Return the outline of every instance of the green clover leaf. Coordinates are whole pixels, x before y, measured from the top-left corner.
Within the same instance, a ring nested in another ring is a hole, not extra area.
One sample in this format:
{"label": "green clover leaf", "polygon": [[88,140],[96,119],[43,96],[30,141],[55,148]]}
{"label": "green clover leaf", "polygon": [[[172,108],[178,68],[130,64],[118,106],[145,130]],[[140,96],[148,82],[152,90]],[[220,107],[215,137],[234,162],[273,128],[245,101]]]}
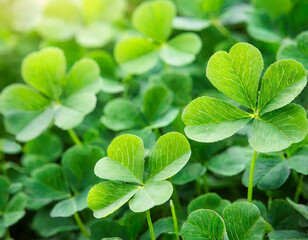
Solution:
{"label": "green clover leaf", "polygon": [[109,180],[98,184],[91,189],[88,196],[88,207],[94,211],[94,216],[98,218],[105,217],[113,212],[130,200],[129,205],[130,209],[135,212],[143,212],[157,205],[163,204],[170,198],[173,191],[172,184],[166,180],[174,175],[182,169],[189,159],[191,153],[189,144],[185,137],[181,134],[176,132],[172,132],[166,134],[159,138],[154,147],[148,163],[148,175],[144,183],[144,160],[145,152],[142,140],[136,136],[128,134],[122,135],[114,139],[109,146],[107,152],[107,156],[98,161],[95,167],[95,173],[98,177]]}
{"label": "green clover leaf", "polygon": [[282,60],[273,64],[268,68],[263,77],[261,83],[261,89],[258,94],[259,81],[263,67],[263,62],[261,54],[258,49],[247,43],[238,43],[232,47],[229,53],[221,51],[214,54],[208,62],[207,71],[207,76],[213,85],[220,91],[241,104],[243,106],[252,110],[253,112],[249,113],[240,109],[222,100],[208,97],[201,97],[194,100],[186,107],[183,113],[182,118],[186,126],[185,132],[189,138],[201,142],[213,142],[221,140],[231,136],[253,119],[253,127],[249,137],[249,143],[255,151],[264,152],[280,151],[288,147],[293,143],[299,142],[304,139],[308,131],[308,124],[305,111],[302,107],[295,104],[290,104],[290,102],[297,97],[306,85],[307,81],[305,69],[302,65],[294,60]]}
{"label": "green clover leaf", "polygon": [[148,38],[140,37],[129,37],[122,40],[115,46],[115,58],[120,65],[127,73],[134,74],[141,74],[153,68],[158,62],[159,58],[169,65],[176,66],[186,65],[195,61],[195,56],[200,52],[202,44],[200,37],[193,33],[183,33],[169,40],[172,30],[172,23],[176,15],[176,10],[175,5],[170,1],[160,0],[156,0],[151,2],[144,2],[138,6],[133,15],[133,25]]}
{"label": "green clover leaf", "polygon": [[50,47],[31,54],[24,59],[22,66],[22,75],[27,85],[23,84],[13,84],[4,89],[1,95],[0,111],[5,117],[5,123],[7,130],[11,133],[16,135],[17,140],[22,141],[28,141],[38,136],[49,127],[54,120],[55,125],[65,130],[72,128],[80,124],[85,116],[93,110],[96,104],[96,98],[95,94],[99,91],[101,84],[101,80],[99,76],[99,68],[93,60],[89,59],[82,59],[75,63],[68,74],[66,74],[66,62],[63,51],[57,48]]}

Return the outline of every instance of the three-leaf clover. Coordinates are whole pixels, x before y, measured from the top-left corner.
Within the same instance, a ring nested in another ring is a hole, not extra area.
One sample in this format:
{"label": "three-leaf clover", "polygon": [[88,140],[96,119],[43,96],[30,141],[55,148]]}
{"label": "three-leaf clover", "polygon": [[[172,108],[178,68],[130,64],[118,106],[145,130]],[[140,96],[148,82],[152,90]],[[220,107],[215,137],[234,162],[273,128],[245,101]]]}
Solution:
{"label": "three-leaf clover", "polygon": [[172,22],[176,15],[176,7],[171,1],[159,0],[149,2],[144,2],[137,7],[133,15],[133,25],[146,37],[130,37],[122,40],[115,46],[115,58],[120,65],[127,73],[136,74],[140,74],[149,70],[155,66],[160,58],[166,63],[173,66],[180,66],[188,64],[194,61],[196,54],[198,54],[201,49],[202,44],[199,36],[193,33],[183,33],[169,40],[172,30]]}
{"label": "three-leaf clover", "polygon": [[260,85],[260,91],[258,92],[260,79],[263,68],[263,61],[262,56],[258,49],[247,43],[238,43],[231,48],[229,53],[222,51],[217,52],[210,58],[207,68],[207,77],[218,90],[239,103],[246,108],[253,110],[251,114],[225,101],[219,99],[207,97],[201,97],[194,100],[185,108],[182,118],[186,126],[185,131],[188,137],[196,141],[203,142],[213,142],[221,140],[231,136],[253,119],[253,126],[249,138],[250,144],[255,151],[264,152],[280,151],[286,148],[292,144],[303,140],[307,133],[308,129],[308,124],[305,111],[301,106],[289,103],[303,90],[307,83],[306,72],[303,66],[295,60],[282,60],[273,64],[268,68],[263,77]]}
{"label": "three-leaf clover", "polygon": [[100,178],[108,180],[93,187],[90,191],[88,197],[88,207],[94,211],[94,216],[98,218],[104,217],[112,213],[123,205],[128,201],[130,209],[135,212],[143,212],[157,205],[165,203],[170,197],[173,191],[172,185],[167,179],[174,175],[184,167],[191,155],[190,146],[187,140],[182,134],[176,132],[172,132],[164,135],[158,139],[153,149],[147,164],[148,168],[146,177],[144,173],[144,160],[145,152],[142,140],[136,136],[127,134],[117,137],[112,141],[107,150],[107,157],[102,158],[95,166],[95,174]]}
{"label": "three-leaf clover", "polygon": [[164,127],[172,123],[179,113],[179,109],[172,106],[173,95],[171,91],[166,87],[160,84],[150,87],[145,93],[143,99],[143,107],[139,107],[134,103],[128,99],[118,98],[112,100],[106,104],[104,110],[104,114],[101,119],[101,122],[108,128],[112,130],[117,131],[140,128],[145,128],[152,129]]}
{"label": "three-leaf clover", "polygon": [[84,58],[75,63],[67,74],[66,71],[66,60],[63,51],[57,48],[51,47],[32,53],[25,58],[22,64],[22,75],[26,84],[19,83],[10,85],[3,90],[0,100],[0,111],[5,117],[5,125],[8,132],[16,135],[17,140],[22,141],[28,141],[40,135],[54,121],[55,125],[64,130],[68,130],[77,126],[81,123],[84,117],[93,110],[96,104],[96,98],[95,94],[100,90],[101,80],[99,74],[99,68],[94,60]]}

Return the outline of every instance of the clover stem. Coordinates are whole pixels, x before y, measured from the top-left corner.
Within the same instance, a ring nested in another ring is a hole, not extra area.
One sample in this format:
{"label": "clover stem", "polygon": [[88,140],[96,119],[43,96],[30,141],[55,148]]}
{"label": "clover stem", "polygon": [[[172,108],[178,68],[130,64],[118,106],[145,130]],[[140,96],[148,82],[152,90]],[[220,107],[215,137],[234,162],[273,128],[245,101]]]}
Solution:
{"label": "clover stem", "polygon": [[150,213],[150,210],[147,210],[146,213],[147,220],[150,233],[151,239],[151,240],[155,240],[155,235],[153,226]]}
{"label": "clover stem", "polygon": [[170,200],[170,206],[173,220],[174,228],[175,233],[176,237],[177,240],[180,240],[179,235],[178,224],[176,214],[174,205],[172,200]]}
{"label": "clover stem", "polygon": [[221,34],[222,35],[227,38],[231,37],[230,36],[230,33],[228,29],[226,27],[225,28],[221,22],[221,20],[213,18],[212,17],[211,22],[213,25]]}
{"label": "clover stem", "polygon": [[302,190],[302,186],[303,180],[304,175],[301,174],[298,179],[297,185],[294,197],[294,202],[298,203],[299,202],[299,198],[301,194]]}
{"label": "clover stem", "polygon": [[257,151],[254,151],[251,163],[249,178],[249,183],[248,190],[247,201],[250,202],[252,201],[253,187],[253,177],[254,171],[257,155]]}
{"label": "clover stem", "polygon": [[86,238],[89,238],[90,234],[89,236],[89,233],[83,223],[78,213],[76,212],[75,211],[74,216],[75,220],[79,228],[83,234]]}
{"label": "clover stem", "polygon": [[82,143],[80,139],[78,137],[73,129],[68,129],[70,130],[67,130],[71,138],[76,145],[82,145]]}

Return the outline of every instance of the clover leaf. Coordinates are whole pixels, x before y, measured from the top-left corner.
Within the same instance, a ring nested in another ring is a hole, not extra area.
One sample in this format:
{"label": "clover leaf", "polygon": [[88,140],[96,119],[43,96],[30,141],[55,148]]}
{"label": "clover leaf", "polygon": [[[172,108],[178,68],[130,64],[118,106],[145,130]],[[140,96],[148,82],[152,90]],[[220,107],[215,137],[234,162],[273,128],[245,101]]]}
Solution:
{"label": "clover leaf", "polygon": [[104,109],[104,114],[101,118],[101,122],[108,128],[112,130],[117,131],[132,129],[137,128],[145,128],[152,129],[164,127],[168,125],[174,121],[177,116],[179,112],[178,108],[172,106],[173,96],[172,92],[168,88],[161,84],[156,84],[158,85],[151,86],[145,93],[143,97],[143,107],[137,105],[131,101],[127,99],[118,98],[114,99],[107,103]]}
{"label": "clover leaf", "polygon": [[107,156],[99,161],[96,165],[94,170],[96,175],[101,178],[107,180],[94,186],[90,191],[88,197],[88,207],[94,211],[94,216],[98,218],[104,217],[112,213],[123,205],[128,201],[130,209],[135,212],[143,212],[155,206],[165,203],[170,197],[173,191],[172,184],[166,180],[174,175],[183,168],[189,159],[191,153],[189,144],[185,137],[181,134],[176,132],[172,132],[164,135],[158,139],[152,151],[148,164],[148,173],[146,177],[144,175],[144,160],[145,152],[142,140],[137,136],[126,134],[115,138],[108,147]]}
{"label": "clover leaf", "polygon": [[196,239],[220,239],[222,240],[227,238],[231,240],[236,239],[248,240],[257,239],[263,239],[265,231],[265,222],[261,216],[258,208],[254,204],[243,202],[237,202],[226,207],[223,212],[222,217],[214,211],[209,209],[202,209],[196,210],[189,214],[187,221],[183,225],[181,232],[183,239],[191,240]]}
{"label": "clover leaf", "polygon": [[140,37],[129,37],[122,40],[115,46],[115,58],[120,65],[127,73],[134,74],[140,74],[149,70],[155,66],[160,58],[166,63],[173,66],[180,66],[188,64],[194,61],[196,56],[201,49],[202,43],[198,35],[191,33],[183,33],[169,40],[172,30],[172,22],[176,15],[176,10],[175,5],[170,1],[160,0],[156,0],[151,2],[144,2],[137,7],[133,15],[133,24],[137,30],[138,30],[148,38]]}
{"label": "clover leaf", "polygon": [[22,76],[27,84],[13,84],[5,88],[1,95],[0,111],[5,117],[5,126],[9,132],[16,135],[17,140],[22,141],[28,141],[37,137],[51,125],[52,121],[57,126],[64,130],[70,129],[80,124],[85,116],[93,110],[96,104],[96,98],[95,94],[99,91],[101,83],[99,75],[99,68],[93,60],[84,58],[75,63],[66,75],[66,61],[63,51],[57,48],[51,47],[32,53],[25,58],[22,64]]}
{"label": "clover leaf", "polygon": [[263,66],[263,62],[261,54],[258,49],[247,43],[238,43],[231,48],[229,53],[221,51],[216,53],[210,58],[207,68],[207,76],[213,85],[220,91],[250,110],[252,110],[252,114],[241,109],[229,103],[222,100],[208,97],[201,97],[194,100],[185,108],[182,118],[186,126],[185,131],[188,137],[199,142],[213,142],[224,139],[231,136],[253,119],[253,127],[249,139],[250,144],[255,151],[262,152],[267,152],[283,150],[288,147],[293,143],[300,142],[306,136],[308,129],[308,125],[305,111],[301,106],[289,103],[303,90],[307,82],[306,74],[305,70],[301,64],[294,60],[282,60],[275,63],[270,66],[265,73],[262,79],[260,92],[258,93],[259,82]]}
{"label": "clover leaf", "polygon": [[282,44],[277,53],[277,58],[278,60],[285,59],[293,59],[302,63],[306,70],[307,72],[308,70],[308,50],[307,52],[308,46],[308,31],[304,31],[298,35],[294,41],[288,42],[284,44]]}

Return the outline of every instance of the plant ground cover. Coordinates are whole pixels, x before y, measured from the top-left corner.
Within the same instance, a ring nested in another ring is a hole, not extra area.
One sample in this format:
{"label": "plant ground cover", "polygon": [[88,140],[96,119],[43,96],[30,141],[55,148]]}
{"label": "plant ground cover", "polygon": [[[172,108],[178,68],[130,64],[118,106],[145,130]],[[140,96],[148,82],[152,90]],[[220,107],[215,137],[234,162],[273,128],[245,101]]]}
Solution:
{"label": "plant ground cover", "polygon": [[0,6],[0,239],[97,240],[181,240],[308,240],[308,99],[307,77],[308,71],[308,0],[67,0],[1,0]]}

